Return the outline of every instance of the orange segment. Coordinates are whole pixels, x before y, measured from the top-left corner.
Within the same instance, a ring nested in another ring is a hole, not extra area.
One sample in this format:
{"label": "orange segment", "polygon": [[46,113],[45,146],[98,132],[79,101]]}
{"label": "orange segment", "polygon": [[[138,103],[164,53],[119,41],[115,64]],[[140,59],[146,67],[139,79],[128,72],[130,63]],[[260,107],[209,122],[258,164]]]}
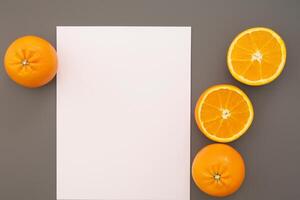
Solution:
{"label": "orange segment", "polygon": [[230,142],[238,138],[243,135],[250,126],[252,122],[254,114],[252,104],[246,94],[238,88],[234,86],[230,85],[216,85],[206,90],[200,97],[197,103],[195,110],[195,118],[198,126],[201,131],[210,139],[219,142]]}
{"label": "orange segment", "polygon": [[284,67],[286,59],[286,48],[284,42],[279,35],[272,30],[267,28],[260,27],[256,28],[253,28],[246,30],[241,33],[234,39],[229,48],[227,58],[227,62],[230,72],[233,76],[235,78],[241,82],[246,84],[255,86],[262,85],[266,84],[272,81],[278,77],[282,71]]}

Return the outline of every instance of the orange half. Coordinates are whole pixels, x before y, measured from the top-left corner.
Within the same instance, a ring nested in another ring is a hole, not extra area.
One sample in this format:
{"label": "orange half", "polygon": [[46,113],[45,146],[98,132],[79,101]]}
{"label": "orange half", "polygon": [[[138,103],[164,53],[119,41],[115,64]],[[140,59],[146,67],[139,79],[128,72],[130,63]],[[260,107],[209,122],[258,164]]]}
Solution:
{"label": "orange half", "polygon": [[281,37],[277,33],[270,29],[262,27],[257,27],[246,30],[241,33],[234,39],[229,48],[227,56],[227,62],[229,70],[233,77],[239,81],[245,84],[255,86],[263,85],[269,83],[277,78],[281,73],[285,65],[286,57],[286,49],[285,44]]}
{"label": "orange half", "polygon": [[237,139],[245,133],[250,126],[253,120],[254,113],[252,104],[250,100],[244,92],[235,86],[223,84],[224,85],[218,85],[208,88],[200,97],[196,105],[195,112],[195,116],[196,122],[199,128],[205,136],[214,141],[219,142],[229,142],[233,141]]}

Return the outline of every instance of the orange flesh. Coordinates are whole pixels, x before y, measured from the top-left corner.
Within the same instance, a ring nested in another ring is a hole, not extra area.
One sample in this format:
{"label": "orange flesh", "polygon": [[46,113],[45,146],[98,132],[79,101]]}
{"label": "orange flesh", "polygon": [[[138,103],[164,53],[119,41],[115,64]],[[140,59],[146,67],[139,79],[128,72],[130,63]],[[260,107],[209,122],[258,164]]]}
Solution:
{"label": "orange flesh", "polygon": [[266,79],[273,76],[277,72],[278,68],[282,61],[282,52],[281,47],[279,43],[275,37],[271,33],[264,31],[255,31],[247,33],[237,40],[233,49],[230,57],[233,68],[234,71],[241,76],[251,81],[256,81]]}
{"label": "orange flesh", "polygon": [[207,96],[202,107],[200,117],[200,121],[202,121],[204,128],[212,135],[219,137],[225,138],[229,138],[238,133],[245,127],[250,116],[249,108],[247,103],[241,95],[234,91],[227,89],[221,89],[212,92]]}

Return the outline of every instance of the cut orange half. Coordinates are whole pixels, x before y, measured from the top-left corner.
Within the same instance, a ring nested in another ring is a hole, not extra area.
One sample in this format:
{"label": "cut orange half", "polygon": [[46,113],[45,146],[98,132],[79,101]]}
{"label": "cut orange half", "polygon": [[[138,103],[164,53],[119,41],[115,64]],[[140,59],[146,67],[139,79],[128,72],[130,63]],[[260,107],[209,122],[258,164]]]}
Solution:
{"label": "cut orange half", "polygon": [[233,141],[237,139],[245,133],[250,126],[253,120],[254,113],[252,104],[248,97],[243,91],[236,87],[231,85],[224,84],[222,85],[218,85],[208,88],[200,97],[196,105],[195,112],[195,116],[196,122],[198,126],[202,133],[210,139],[217,142],[222,142],[224,143]]}
{"label": "cut orange half", "polygon": [[229,48],[227,56],[227,62],[230,73],[232,74],[234,78],[243,83],[248,85],[257,86],[266,84],[272,81],[278,77],[282,71],[284,67],[286,59],[286,49],[285,44],[281,37],[271,29],[261,27],[257,27],[246,30],[241,33],[234,39]]}

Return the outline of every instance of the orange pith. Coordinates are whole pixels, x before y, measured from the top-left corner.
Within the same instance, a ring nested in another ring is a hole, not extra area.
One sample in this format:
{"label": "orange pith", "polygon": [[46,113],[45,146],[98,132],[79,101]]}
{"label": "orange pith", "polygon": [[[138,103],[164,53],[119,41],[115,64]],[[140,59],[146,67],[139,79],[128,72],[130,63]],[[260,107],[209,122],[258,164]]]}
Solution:
{"label": "orange pith", "polygon": [[272,30],[267,28],[259,27],[257,28],[253,28],[246,30],[241,33],[234,39],[229,48],[227,58],[227,62],[230,72],[233,76],[235,78],[241,82],[250,85],[257,86],[266,84],[272,81],[278,77],[282,71],[284,67],[286,59],[286,48],[284,42],[279,35]]}
{"label": "orange pith", "polygon": [[238,138],[245,133],[250,126],[252,122],[254,114],[252,104],[246,94],[238,88],[234,86],[230,85],[216,85],[206,90],[200,97],[197,103],[195,110],[195,116],[196,122],[201,131],[205,135],[210,139],[219,142],[230,142]]}

